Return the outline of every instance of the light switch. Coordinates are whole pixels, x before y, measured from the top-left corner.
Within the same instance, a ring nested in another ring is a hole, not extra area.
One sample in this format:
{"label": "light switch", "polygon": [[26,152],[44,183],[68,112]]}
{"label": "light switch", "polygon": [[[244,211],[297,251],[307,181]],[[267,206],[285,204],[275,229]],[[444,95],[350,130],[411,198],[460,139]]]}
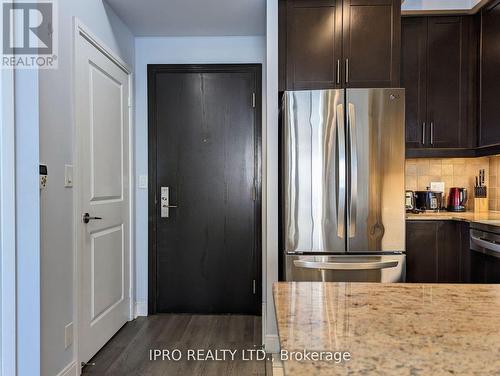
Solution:
{"label": "light switch", "polygon": [[67,187],[73,187],[73,166],[71,165],[65,165],[65,181],[64,186]]}
{"label": "light switch", "polygon": [[140,175],[139,178],[139,188],[142,189],[147,189],[148,187],[148,176],[146,175]]}
{"label": "light switch", "polygon": [[73,344],[73,324],[72,322],[65,326],[65,349],[66,349]]}

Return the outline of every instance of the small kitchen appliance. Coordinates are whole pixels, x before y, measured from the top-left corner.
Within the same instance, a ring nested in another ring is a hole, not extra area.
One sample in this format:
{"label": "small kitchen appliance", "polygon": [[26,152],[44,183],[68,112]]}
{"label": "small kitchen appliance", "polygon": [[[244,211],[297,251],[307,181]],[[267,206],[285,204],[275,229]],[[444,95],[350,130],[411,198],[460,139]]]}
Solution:
{"label": "small kitchen appliance", "polygon": [[410,190],[406,190],[405,195],[405,207],[407,211],[412,211],[416,209],[415,202],[415,195],[414,191]]}
{"label": "small kitchen appliance", "polygon": [[453,212],[466,212],[466,205],[468,197],[467,190],[466,188],[453,187],[449,190],[447,210]]}
{"label": "small kitchen appliance", "polygon": [[424,191],[415,191],[415,208],[418,210],[440,210],[443,206],[443,196],[442,192],[437,192],[429,190]]}

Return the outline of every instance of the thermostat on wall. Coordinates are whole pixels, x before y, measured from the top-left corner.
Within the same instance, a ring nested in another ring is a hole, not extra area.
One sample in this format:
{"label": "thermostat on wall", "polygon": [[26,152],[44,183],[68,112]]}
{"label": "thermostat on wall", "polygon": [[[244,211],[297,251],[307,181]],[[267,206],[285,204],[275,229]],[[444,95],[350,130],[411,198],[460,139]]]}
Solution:
{"label": "thermostat on wall", "polygon": [[47,185],[47,175],[48,175],[47,171],[47,166],[42,164],[41,163],[39,167],[40,185],[40,190],[45,189]]}

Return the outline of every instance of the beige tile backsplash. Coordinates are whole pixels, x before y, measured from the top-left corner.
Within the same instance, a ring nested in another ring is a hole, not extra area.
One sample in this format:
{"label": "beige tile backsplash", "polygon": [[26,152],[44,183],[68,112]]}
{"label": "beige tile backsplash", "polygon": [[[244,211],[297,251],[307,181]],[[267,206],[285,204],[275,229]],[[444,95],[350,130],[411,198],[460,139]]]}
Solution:
{"label": "beige tile backsplash", "polygon": [[500,156],[494,156],[490,158],[490,183],[488,187],[489,209],[494,210],[500,211]]}
{"label": "beige tile backsplash", "polygon": [[[479,170],[482,169],[486,170],[485,183],[489,187],[490,167],[495,167],[495,182],[500,185],[500,156],[492,158],[488,157],[474,158],[443,158],[421,159],[406,159],[406,189],[411,190],[424,190],[430,186],[430,182],[444,182],[445,186],[445,201],[450,187],[464,187],[468,189],[469,199],[467,206],[469,210],[473,210],[473,190],[475,183],[475,176],[479,175]],[[500,188],[494,189],[495,199],[495,206],[492,206],[491,189],[490,190],[490,209],[495,210],[500,209]]]}

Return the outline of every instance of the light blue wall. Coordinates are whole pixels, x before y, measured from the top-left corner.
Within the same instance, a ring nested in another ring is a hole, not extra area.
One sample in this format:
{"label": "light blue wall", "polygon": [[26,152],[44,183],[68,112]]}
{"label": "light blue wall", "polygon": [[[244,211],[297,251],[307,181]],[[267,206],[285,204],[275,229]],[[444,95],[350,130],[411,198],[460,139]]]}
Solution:
{"label": "light blue wall", "polygon": [[[1,311],[0,318],[1,325],[0,334],[0,375],[7,375],[14,374],[16,363],[16,347],[15,343],[16,327],[16,246],[16,223],[15,160],[14,91],[14,79],[12,70],[1,70],[0,75],[0,185],[0,306]],[[0,27],[0,35],[2,30]]]}
{"label": "light blue wall", "polygon": [[[249,37],[187,37],[165,38],[136,38],[135,89],[136,112],[135,123],[135,150],[136,182],[140,175],[148,175],[148,146],[147,83],[147,64],[165,64],[222,63],[263,63],[263,88],[265,88],[265,37],[261,36]],[[136,188],[136,299],[141,306],[147,304],[148,292],[148,190]],[[265,129],[265,116],[263,116],[263,126]],[[262,97],[265,104],[265,89]]]}
{"label": "light blue wall", "polygon": [[411,11],[434,10],[448,10],[467,9],[471,9],[480,1],[476,0],[450,0],[446,1],[434,0],[406,0],[402,5],[402,11]]}
{"label": "light blue wall", "polygon": [[38,70],[20,70],[15,72],[14,78],[15,90],[15,113],[16,205],[16,242],[17,318],[17,371],[19,376],[40,375],[40,253],[39,180],[38,176],[39,162],[39,155],[38,80]]}
{"label": "light blue wall", "polygon": [[134,37],[128,28],[102,0],[63,0],[57,2],[59,7],[59,69],[40,71],[40,161],[48,165],[48,187],[40,193],[41,208],[41,354],[42,376],[55,376],[74,360],[74,345],[65,349],[64,336],[65,326],[74,320],[73,305],[74,301],[73,286],[73,189],[64,187],[64,165],[73,163],[74,144],[73,101],[74,88],[72,83],[73,73],[73,18],[76,17],[105,44],[132,67],[134,63]]}

